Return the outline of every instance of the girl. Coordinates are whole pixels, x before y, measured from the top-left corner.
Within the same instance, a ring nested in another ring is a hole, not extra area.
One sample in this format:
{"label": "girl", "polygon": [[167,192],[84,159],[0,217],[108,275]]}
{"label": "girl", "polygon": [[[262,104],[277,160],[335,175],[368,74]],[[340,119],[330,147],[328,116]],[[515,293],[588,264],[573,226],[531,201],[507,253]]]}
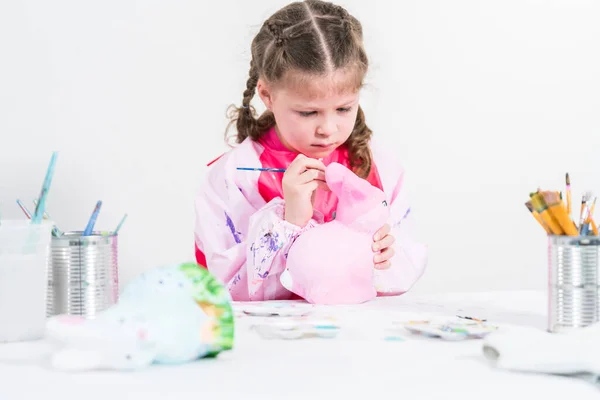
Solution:
{"label": "girl", "polygon": [[[293,298],[292,294],[281,285],[279,278],[285,268],[286,256],[295,239],[305,231],[334,218],[337,200],[324,181],[324,168],[331,162],[341,163],[387,194],[392,219],[376,233],[373,239],[373,248],[376,288],[379,294],[400,294],[406,292],[421,277],[427,262],[426,246],[412,239],[410,209],[403,187],[403,170],[388,153],[374,144],[359,103],[359,92],[369,65],[363,44],[361,24],[343,8],[324,1],[309,0],[292,3],[275,13],[265,22],[252,42],[252,59],[241,106],[233,109],[232,121],[237,127],[237,146],[216,160],[196,201],[196,220],[195,237],[197,262],[226,284],[234,300],[264,300]],[[257,92],[267,109],[258,119],[251,101]],[[242,171],[238,167],[285,169],[285,173],[266,171]]]}

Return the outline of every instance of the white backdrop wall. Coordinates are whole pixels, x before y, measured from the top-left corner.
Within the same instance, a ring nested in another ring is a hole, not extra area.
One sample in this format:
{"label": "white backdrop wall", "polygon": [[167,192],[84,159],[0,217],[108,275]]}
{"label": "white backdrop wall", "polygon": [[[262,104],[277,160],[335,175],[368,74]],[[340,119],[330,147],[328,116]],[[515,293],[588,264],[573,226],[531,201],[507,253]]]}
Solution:
{"label": "white backdrop wall", "polygon": [[[529,192],[539,187],[563,190],[565,172],[571,172],[576,202],[583,190],[600,190],[600,23],[600,2],[576,0],[537,1],[529,0],[480,1],[408,0],[339,1],[363,22],[371,67],[362,99],[368,122],[379,138],[395,142],[397,155],[405,167],[420,238],[430,246],[430,265],[415,292],[544,289],[546,246],[544,234],[523,206]],[[97,227],[112,230],[125,212],[130,214],[120,236],[121,285],[142,271],[158,265],[193,259],[193,200],[207,163],[226,149],[223,139],[226,106],[240,103],[248,71],[250,42],[263,20],[287,1],[120,1],[88,2],[59,0],[1,2],[0,13],[0,209],[3,218],[24,218],[14,201],[19,198],[29,204],[38,194],[52,150],[60,153],[47,207],[62,230],[83,229],[97,200],[104,201]]]}

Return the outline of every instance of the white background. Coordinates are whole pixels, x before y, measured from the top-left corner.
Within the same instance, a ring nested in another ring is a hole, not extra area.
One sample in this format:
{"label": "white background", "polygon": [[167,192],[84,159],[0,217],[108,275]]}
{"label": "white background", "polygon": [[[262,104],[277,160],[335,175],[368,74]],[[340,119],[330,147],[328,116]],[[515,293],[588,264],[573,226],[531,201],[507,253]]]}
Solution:
{"label": "white background", "polygon": [[[571,172],[576,203],[582,191],[600,189],[600,2],[576,0],[546,1],[520,0],[484,1],[408,0],[400,1],[339,1],[363,22],[371,66],[362,102],[368,122],[379,138],[397,141],[396,154],[407,169],[408,188],[419,225],[419,238],[430,246],[430,262],[426,274],[413,290],[423,292],[545,288],[545,235],[523,205],[535,188],[564,190],[564,172]],[[53,149],[60,153],[47,208],[62,230],[83,230],[97,199],[105,202],[96,227],[113,230],[124,213],[130,213],[120,237],[121,284],[125,284],[138,273],[161,264],[193,260],[193,200],[207,163],[224,151],[225,108],[232,103],[240,104],[248,71],[250,42],[265,18],[287,1],[145,1],[117,0],[102,1],[3,1],[0,7],[0,209],[3,218],[24,218],[14,201],[19,197],[28,204],[37,196]]]}

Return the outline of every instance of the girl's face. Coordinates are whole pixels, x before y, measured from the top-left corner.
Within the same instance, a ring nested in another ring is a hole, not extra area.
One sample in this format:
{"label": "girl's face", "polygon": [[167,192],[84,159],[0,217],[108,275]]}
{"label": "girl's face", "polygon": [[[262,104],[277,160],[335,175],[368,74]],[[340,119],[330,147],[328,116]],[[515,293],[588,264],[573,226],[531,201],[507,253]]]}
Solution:
{"label": "girl's face", "polygon": [[348,82],[352,77],[342,72],[333,72],[331,76],[299,79],[295,84],[281,85],[274,87],[268,86],[266,82],[259,80],[257,90],[266,107],[273,112],[276,122],[276,131],[283,145],[289,149],[312,158],[324,158],[345,142],[352,132],[355,124],[359,102],[359,90],[345,89],[354,86]]}

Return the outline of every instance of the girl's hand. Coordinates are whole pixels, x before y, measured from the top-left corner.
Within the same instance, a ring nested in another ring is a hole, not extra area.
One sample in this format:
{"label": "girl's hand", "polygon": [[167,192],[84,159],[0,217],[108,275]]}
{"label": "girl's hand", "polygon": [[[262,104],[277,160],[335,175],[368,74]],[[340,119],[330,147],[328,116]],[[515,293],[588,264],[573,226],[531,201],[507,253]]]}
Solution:
{"label": "girl's hand", "polygon": [[390,260],[395,253],[392,247],[396,239],[390,234],[391,228],[388,223],[386,224],[376,232],[374,236],[374,242],[372,248],[375,253],[374,259],[375,269],[388,269],[391,265]]}
{"label": "girl's hand", "polygon": [[282,181],[282,185],[285,204],[285,220],[297,226],[304,227],[313,216],[313,206],[314,194],[317,189],[329,190],[325,180],[325,166],[321,161],[309,158],[302,154],[299,154],[290,165],[284,174]]}

